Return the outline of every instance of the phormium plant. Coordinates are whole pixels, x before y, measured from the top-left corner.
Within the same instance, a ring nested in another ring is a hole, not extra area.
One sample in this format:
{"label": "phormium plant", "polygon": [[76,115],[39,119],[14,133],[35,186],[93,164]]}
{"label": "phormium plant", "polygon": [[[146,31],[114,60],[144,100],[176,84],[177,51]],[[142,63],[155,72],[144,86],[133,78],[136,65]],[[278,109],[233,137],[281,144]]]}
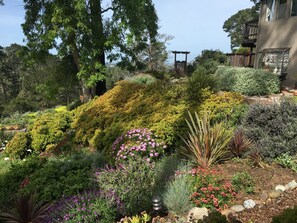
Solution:
{"label": "phormium plant", "polygon": [[246,151],[251,148],[253,144],[251,140],[246,138],[243,131],[239,129],[237,129],[234,134],[234,135],[229,144],[229,151],[236,157],[241,158]]}
{"label": "phormium plant", "polygon": [[199,118],[196,112],[194,118],[189,112],[190,121],[186,120],[189,130],[187,138],[182,138],[186,146],[182,149],[182,154],[191,159],[194,159],[195,163],[204,168],[209,168],[213,164],[221,160],[225,159],[229,151],[228,152],[227,146],[233,135],[232,131],[225,129],[222,122],[211,126],[206,113],[204,115],[202,119]]}

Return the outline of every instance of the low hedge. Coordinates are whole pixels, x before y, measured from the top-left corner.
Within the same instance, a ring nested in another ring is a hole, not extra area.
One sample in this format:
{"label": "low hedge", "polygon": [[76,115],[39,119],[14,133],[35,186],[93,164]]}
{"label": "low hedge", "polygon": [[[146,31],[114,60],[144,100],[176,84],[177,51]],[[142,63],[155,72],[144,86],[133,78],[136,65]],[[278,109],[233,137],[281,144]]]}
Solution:
{"label": "low hedge", "polygon": [[217,77],[219,89],[227,91],[237,92],[244,95],[253,96],[268,95],[274,93],[278,93],[280,90],[280,82],[278,76],[270,72],[264,70],[258,69],[247,68],[229,67],[219,67],[215,75]]}

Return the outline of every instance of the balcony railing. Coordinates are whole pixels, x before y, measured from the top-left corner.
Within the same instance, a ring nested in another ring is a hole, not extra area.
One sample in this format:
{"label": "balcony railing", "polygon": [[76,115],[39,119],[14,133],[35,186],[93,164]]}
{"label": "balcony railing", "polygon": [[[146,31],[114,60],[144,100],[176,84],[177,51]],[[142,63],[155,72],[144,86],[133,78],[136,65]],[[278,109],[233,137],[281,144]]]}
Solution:
{"label": "balcony railing", "polygon": [[242,46],[245,47],[249,47],[254,48],[256,46],[258,30],[258,20],[256,20],[252,21],[246,22],[243,30],[243,37]]}

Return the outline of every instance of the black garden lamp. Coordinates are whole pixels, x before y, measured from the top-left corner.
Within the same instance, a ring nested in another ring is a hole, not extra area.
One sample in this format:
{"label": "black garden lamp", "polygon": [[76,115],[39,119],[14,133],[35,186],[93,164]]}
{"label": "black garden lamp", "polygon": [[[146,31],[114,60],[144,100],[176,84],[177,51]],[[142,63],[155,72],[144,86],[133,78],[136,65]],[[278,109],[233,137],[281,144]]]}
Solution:
{"label": "black garden lamp", "polygon": [[162,210],[162,204],[161,197],[159,196],[154,196],[152,200],[153,208],[153,212],[157,214]]}

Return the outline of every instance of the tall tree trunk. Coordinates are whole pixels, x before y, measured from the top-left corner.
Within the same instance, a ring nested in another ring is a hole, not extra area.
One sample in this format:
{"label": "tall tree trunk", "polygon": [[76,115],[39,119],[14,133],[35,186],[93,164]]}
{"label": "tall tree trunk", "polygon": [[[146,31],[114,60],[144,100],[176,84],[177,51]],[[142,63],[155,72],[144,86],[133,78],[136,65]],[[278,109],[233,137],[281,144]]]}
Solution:
{"label": "tall tree trunk", "polygon": [[[99,52],[94,60],[98,60],[104,67],[105,65],[105,60],[104,45],[105,41],[104,30],[101,11],[101,1],[95,0],[90,0],[91,21],[91,25],[93,32],[92,31],[92,36],[93,44]],[[106,91],[106,83],[105,78],[104,80],[97,82],[94,93],[97,95],[101,95],[105,93]]]}

